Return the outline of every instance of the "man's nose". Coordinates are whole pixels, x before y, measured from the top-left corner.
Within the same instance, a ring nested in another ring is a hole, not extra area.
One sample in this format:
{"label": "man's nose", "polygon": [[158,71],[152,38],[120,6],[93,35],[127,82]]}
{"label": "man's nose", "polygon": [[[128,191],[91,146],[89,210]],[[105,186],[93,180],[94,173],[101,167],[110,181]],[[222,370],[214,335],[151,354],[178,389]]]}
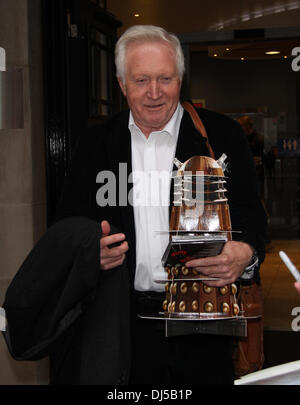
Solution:
{"label": "man's nose", "polygon": [[159,81],[157,80],[151,80],[151,81],[148,88],[148,94],[152,99],[156,99],[159,98],[161,93]]}

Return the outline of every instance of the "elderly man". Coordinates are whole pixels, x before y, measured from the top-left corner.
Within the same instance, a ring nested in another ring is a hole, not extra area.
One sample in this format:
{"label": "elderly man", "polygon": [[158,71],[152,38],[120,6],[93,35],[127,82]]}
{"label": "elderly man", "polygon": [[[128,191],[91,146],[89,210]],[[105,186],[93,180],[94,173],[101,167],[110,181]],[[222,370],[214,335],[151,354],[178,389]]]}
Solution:
{"label": "elderly man", "polygon": [[[130,109],[128,126],[130,131],[132,170],[151,171],[173,171],[173,157],[181,155],[185,158],[197,154],[207,154],[201,145],[194,150],[197,134],[186,134],[190,125],[179,102],[180,91],[184,69],[183,57],[179,43],[175,37],[156,27],[138,26],[130,29],[121,37],[116,47],[116,57],[117,75],[121,90],[126,98]],[[253,186],[251,162],[244,138],[238,139],[231,134],[240,130],[226,118],[205,111],[202,118],[206,121],[210,140],[219,156],[223,151],[228,155],[231,166],[231,191],[233,210],[233,223],[239,230],[241,221],[248,224],[244,226],[244,240],[227,242],[221,254],[215,257],[194,260],[187,264],[203,274],[218,277],[218,281],[207,283],[213,286],[222,286],[238,279],[252,260],[254,249],[262,251],[259,218],[263,217]],[[155,325],[148,321],[136,320],[133,351],[132,382],[136,383],[167,382],[169,377],[174,382],[182,382],[217,383],[230,381],[233,375],[230,366],[230,349],[225,337],[192,337],[164,339],[161,330],[155,334]],[[168,207],[134,206],[135,244],[131,242],[132,256],[136,255],[134,277],[134,285],[135,291],[155,292],[149,295],[150,299],[155,300],[155,293],[159,298],[163,286],[155,281],[163,271],[160,260],[167,243],[166,239],[155,237],[155,231],[168,228]],[[126,235],[129,239],[131,234],[118,234],[107,236],[109,232],[109,218],[107,222],[102,222],[103,235],[101,241],[101,269],[108,270],[120,265],[124,258],[129,245],[123,241]],[[207,349],[207,340],[214,341],[209,357],[219,359],[214,364],[215,369],[203,365],[204,353]],[[109,249],[110,244],[121,241],[121,246]],[[166,356],[176,356],[170,362],[166,362]],[[184,144],[184,149],[190,150],[190,154],[179,149]],[[170,193],[169,190],[156,190],[160,192]],[[172,370],[171,363],[177,362]],[[185,354],[187,346],[190,353]],[[239,217],[238,210],[243,217]],[[222,347],[221,354],[218,347]]]}
{"label": "elderly man", "polygon": [[[141,320],[137,315],[139,303],[159,311],[164,297],[164,286],[156,281],[164,276],[161,259],[169,237],[156,231],[169,229],[169,204],[152,204],[154,195],[160,202],[169,200],[170,188],[147,182],[148,174],[164,172],[171,174],[175,157],[183,162],[194,155],[209,155],[205,141],[196,130],[190,117],[180,104],[180,92],[184,70],[184,58],[178,38],[161,28],[152,26],[133,26],[120,37],[116,47],[116,62],[118,83],[129,105],[129,110],[121,113],[82,137],[65,185],[58,211],[58,218],[73,217],[87,217],[93,221],[101,222],[99,291],[94,292],[81,317],[80,333],[74,333],[56,346],[51,355],[53,365],[52,383],[57,384],[69,381],[73,383],[114,384],[126,383],[137,384],[229,384],[233,382],[232,337],[199,335],[165,338],[161,320]],[[225,152],[228,160],[228,178],[227,188],[233,228],[242,232],[235,234],[235,240],[227,242],[218,256],[189,261],[186,265],[205,275],[212,275],[219,280],[206,282],[212,286],[221,286],[233,282],[242,276],[256,254],[262,263],[264,256],[263,233],[265,218],[256,190],[253,163],[247,142],[239,125],[227,117],[204,109],[198,111],[208,134],[209,140],[217,159]],[[105,204],[107,194],[103,193],[104,173],[114,173],[117,189],[109,204]],[[259,280],[257,267],[253,277]],[[128,190],[128,200],[124,196],[124,190]],[[130,346],[126,340],[130,330]],[[130,296],[130,310],[126,310]],[[136,176],[141,172],[146,176]]]}

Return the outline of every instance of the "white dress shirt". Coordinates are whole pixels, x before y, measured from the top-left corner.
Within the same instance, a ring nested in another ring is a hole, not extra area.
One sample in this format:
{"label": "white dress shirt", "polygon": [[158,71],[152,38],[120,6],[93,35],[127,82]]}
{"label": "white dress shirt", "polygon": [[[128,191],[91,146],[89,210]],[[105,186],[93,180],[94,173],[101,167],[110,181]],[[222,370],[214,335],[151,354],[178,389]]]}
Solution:
{"label": "white dress shirt", "polygon": [[170,184],[179,130],[183,112],[183,107],[179,104],[171,119],[163,130],[150,133],[148,140],[135,123],[132,115],[130,112],[129,125],[132,142],[132,171],[133,188],[132,201],[134,213],[136,240],[136,269],[134,286],[137,291],[164,291],[164,284],[156,281],[167,277],[161,263],[161,259],[169,240],[168,232],[162,233],[158,231],[169,231],[169,226]]}

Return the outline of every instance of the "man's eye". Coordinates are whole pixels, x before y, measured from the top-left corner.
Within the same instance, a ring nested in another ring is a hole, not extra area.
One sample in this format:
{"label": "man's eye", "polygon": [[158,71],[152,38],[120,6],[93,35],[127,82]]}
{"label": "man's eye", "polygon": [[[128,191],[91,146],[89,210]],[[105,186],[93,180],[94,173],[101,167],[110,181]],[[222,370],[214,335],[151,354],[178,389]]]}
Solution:
{"label": "man's eye", "polygon": [[147,79],[145,78],[140,78],[142,79],[137,79],[136,82],[136,84],[141,85],[143,85],[147,83]]}
{"label": "man's eye", "polygon": [[160,77],[160,81],[163,83],[168,83],[173,79],[170,77],[162,77],[161,79]]}

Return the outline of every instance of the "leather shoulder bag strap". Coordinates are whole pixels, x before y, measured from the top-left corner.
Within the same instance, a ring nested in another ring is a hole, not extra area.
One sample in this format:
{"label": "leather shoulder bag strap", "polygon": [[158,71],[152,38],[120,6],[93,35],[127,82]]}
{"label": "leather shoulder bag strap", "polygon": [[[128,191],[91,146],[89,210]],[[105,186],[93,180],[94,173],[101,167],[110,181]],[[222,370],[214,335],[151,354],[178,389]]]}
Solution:
{"label": "leather shoulder bag strap", "polygon": [[188,112],[193,122],[195,127],[205,139],[206,140],[206,144],[209,151],[210,155],[211,158],[215,159],[215,155],[211,146],[209,142],[206,130],[198,114],[193,106],[193,105],[186,101],[182,103],[183,108]]}

